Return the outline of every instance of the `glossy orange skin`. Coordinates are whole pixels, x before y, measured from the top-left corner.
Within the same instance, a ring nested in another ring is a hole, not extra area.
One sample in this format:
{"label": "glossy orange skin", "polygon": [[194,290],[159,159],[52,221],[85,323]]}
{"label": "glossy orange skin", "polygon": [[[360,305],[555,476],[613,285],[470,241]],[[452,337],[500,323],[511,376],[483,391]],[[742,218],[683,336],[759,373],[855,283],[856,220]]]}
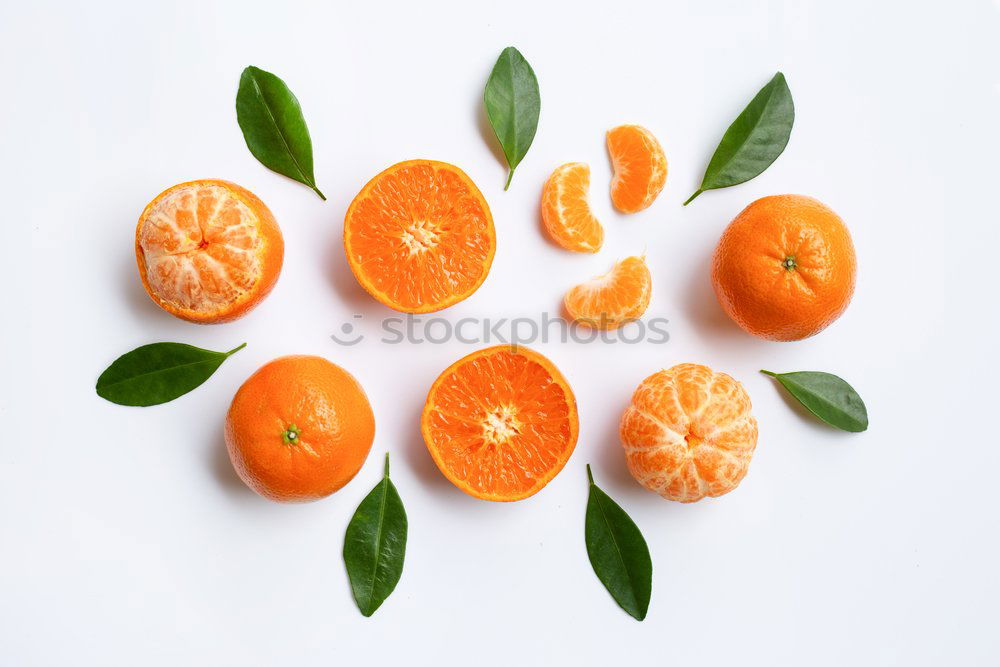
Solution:
{"label": "glossy orange skin", "polygon": [[[350,373],[323,358],[314,356],[287,356],[276,359],[260,368],[238,390],[228,411],[225,427],[225,439],[231,460],[238,475],[249,487],[265,498],[280,502],[306,502],[321,499],[337,491],[350,481],[361,468],[371,448],[375,430],[374,416],[365,392]],[[294,442],[288,442],[284,436],[293,425],[298,431]]]}
{"label": "glossy orange skin", "polygon": [[774,341],[797,341],[819,333],[842,314],[851,300],[855,288],[856,258],[850,233],[838,215],[819,201],[803,195],[781,195],[765,197],[753,202],[734,219],[723,234],[715,251],[712,264],[712,283],[719,302],[725,312],[742,328],[755,336]]}
{"label": "glossy orange skin", "polygon": [[[267,206],[252,192],[232,182],[215,179],[201,179],[172,186],[155,197],[144,209],[136,226],[135,241],[136,259],[141,281],[147,294],[160,308],[181,319],[200,324],[224,323],[238,319],[257,306],[270,292],[276,283],[282,268],[284,247],[282,234],[273,215]],[[246,205],[257,215],[260,235],[264,238],[264,247],[262,251],[262,273],[254,286],[246,296],[225,308],[212,313],[199,313],[186,309],[176,307],[158,296],[151,287],[147,277],[147,269],[140,242],[140,233],[148,215],[162,199],[178,190],[198,187],[205,185],[216,185],[225,188]]]}

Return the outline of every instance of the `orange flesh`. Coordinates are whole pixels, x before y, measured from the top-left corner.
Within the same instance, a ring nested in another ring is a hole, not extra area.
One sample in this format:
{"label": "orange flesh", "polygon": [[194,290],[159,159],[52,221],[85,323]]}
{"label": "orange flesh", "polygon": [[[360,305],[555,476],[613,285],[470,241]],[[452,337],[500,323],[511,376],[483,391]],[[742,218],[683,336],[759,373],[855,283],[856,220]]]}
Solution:
{"label": "orange flesh", "polygon": [[644,486],[668,499],[691,503],[706,496],[716,497],[733,490],[745,476],[757,441],[757,424],[751,413],[750,399],[740,383],[727,375],[696,364],[681,364],[646,378],[636,391],[621,421],[620,434],[631,474]]}
{"label": "orange flesh", "polygon": [[434,460],[447,478],[464,491],[478,498],[497,501],[514,501],[533,495],[559,472],[574,449],[578,432],[575,398],[562,375],[545,357],[523,347],[513,348],[502,346],[479,351],[455,363],[439,377],[430,391],[422,418],[423,435]]}
{"label": "orange flesh", "polygon": [[495,234],[489,209],[480,192],[468,177],[456,167],[438,162],[416,160],[398,164],[376,176],[357,196],[348,211],[345,222],[345,247],[350,265],[362,286],[385,305],[402,312],[417,313],[433,312],[458,302],[470,295],[482,284],[489,270],[495,250]]}
{"label": "orange flesh", "polygon": [[574,287],[568,292],[564,300],[565,307],[571,318],[583,324],[602,329],[613,329],[642,316],[649,304],[652,282],[650,273],[643,257],[630,257],[616,263],[609,273]]}
{"label": "orange flesh", "polygon": [[596,253],[602,247],[604,234],[600,223],[591,211],[589,203],[590,168],[586,163],[568,163],[557,168],[550,176],[543,188],[542,203],[542,213],[543,225],[550,236],[559,246],[574,252]]}
{"label": "orange flesh", "polygon": [[265,242],[260,232],[258,216],[229,190],[221,185],[191,184],[171,191],[150,206],[139,225],[137,240],[145,280],[152,295],[168,310],[185,311],[191,315],[209,317],[247,298],[260,280],[263,272],[262,258]]}
{"label": "orange flesh", "polygon": [[639,125],[622,125],[607,132],[607,143],[614,171],[611,187],[611,195],[614,206],[623,213],[635,213],[648,208],[663,189],[667,175],[667,162],[662,148],[652,133]]}

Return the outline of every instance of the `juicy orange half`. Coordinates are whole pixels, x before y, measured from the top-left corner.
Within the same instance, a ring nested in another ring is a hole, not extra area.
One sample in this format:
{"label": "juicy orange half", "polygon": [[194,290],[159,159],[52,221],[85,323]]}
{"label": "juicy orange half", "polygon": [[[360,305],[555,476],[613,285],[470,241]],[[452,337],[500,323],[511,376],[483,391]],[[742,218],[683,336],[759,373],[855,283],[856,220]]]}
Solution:
{"label": "juicy orange half", "polygon": [[646,129],[637,125],[622,125],[607,132],[607,144],[613,167],[614,173],[611,185],[611,199],[616,209],[623,213],[635,213],[648,208],[663,189],[667,175],[667,161],[663,150],[656,138]]}
{"label": "juicy orange half", "polygon": [[421,419],[422,434],[433,459],[444,475],[460,489],[477,498],[494,501],[515,501],[529,497],[544,487],[563,467],[575,447],[579,430],[575,396],[559,370],[544,356],[525,347],[497,346],[478,351],[459,360],[444,371],[431,387]]}
{"label": "juicy orange half", "polygon": [[541,212],[544,227],[549,235],[558,245],[573,252],[590,253],[597,253],[603,244],[604,233],[601,224],[592,213],[589,202],[590,168],[586,163],[567,163],[554,170],[543,187]]}
{"label": "juicy orange half", "polygon": [[616,263],[609,272],[572,288],[565,296],[564,305],[570,317],[579,323],[603,330],[615,329],[642,316],[649,304],[651,295],[651,276],[644,257],[630,257]]}
{"label": "juicy orange half", "polygon": [[214,323],[230,321],[243,315],[259,303],[272,289],[280,273],[283,260],[283,237],[271,212],[253,193],[233,183],[219,180],[198,180],[177,185],[165,190],[146,206],[139,219],[136,231],[135,248],[139,274],[146,292],[161,308],[182,319],[198,323]]}
{"label": "juicy orange half", "polygon": [[437,311],[464,300],[477,290],[487,277],[495,253],[496,241],[493,220],[487,203],[471,179],[459,168],[446,163],[427,160],[411,160],[394,165],[374,177],[357,195],[347,211],[344,227],[344,244],[349,265],[362,287],[384,305],[404,313],[427,313]]}

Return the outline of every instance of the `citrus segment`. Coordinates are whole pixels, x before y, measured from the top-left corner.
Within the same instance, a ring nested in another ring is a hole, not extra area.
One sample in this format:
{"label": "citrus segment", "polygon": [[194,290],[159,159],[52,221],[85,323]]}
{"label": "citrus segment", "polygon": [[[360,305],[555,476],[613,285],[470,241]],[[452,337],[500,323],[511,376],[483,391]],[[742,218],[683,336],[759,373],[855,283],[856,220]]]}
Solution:
{"label": "citrus segment", "polygon": [[574,449],[579,431],[575,398],[567,382],[553,364],[543,356],[522,346],[498,346],[478,351],[459,360],[443,372],[433,385],[427,398],[421,421],[422,434],[432,457],[444,475],[460,489],[477,498],[495,501],[514,501],[529,497],[545,486],[562,468]]}
{"label": "citrus segment", "polygon": [[607,144],[612,163],[614,174],[611,185],[611,197],[615,208],[624,213],[635,213],[648,208],[663,189],[667,175],[667,161],[663,150],[656,138],[646,129],[637,125],[622,125],[607,132]]}
{"label": "citrus segment", "polygon": [[568,314],[573,320],[592,327],[606,330],[613,329],[642,316],[650,302],[652,279],[644,257],[630,257],[616,263],[609,272],[572,288],[565,296],[564,303]]}
{"label": "citrus segment", "polygon": [[149,296],[162,308],[182,319],[202,323],[223,322],[238,318],[252,308],[271,290],[280,272],[283,256],[283,239],[272,214],[256,196],[235,184],[216,180],[202,180],[177,185],[158,195],[142,212],[136,230],[136,254],[140,277]]}
{"label": "citrus segment", "polygon": [[573,252],[596,253],[602,247],[604,234],[601,224],[591,212],[589,201],[590,167],[584,163],[568,163],[557,168],[550,176],[543,187],[542,202],[542,216],[543,224],[549,235],[558,245]]}
{"label": "citrus segment", "polygon": [[426,313],[440,310],[463,300],[477,290],[488,274],[496,248],[494,226],[489,207],[479,190],[466,174],[453,165],[427,160],[414,160],[393,165],[373,178],[352,201],[345,218],[344,243],[349,265],[360,284],[377,300],[395,310],[408,313]]}
{"label": "citrus segment", "polygon": [[740,383],[727,375],[696,364],[681,364],[647,377],[635,392],[620,424],[620,436],[626,455],[629,470],[640,484],[670,500],[693,502],[707,496],[716,497],[732,491],[745,476],[757,441],[757,422],[751,414],[751,401]]}

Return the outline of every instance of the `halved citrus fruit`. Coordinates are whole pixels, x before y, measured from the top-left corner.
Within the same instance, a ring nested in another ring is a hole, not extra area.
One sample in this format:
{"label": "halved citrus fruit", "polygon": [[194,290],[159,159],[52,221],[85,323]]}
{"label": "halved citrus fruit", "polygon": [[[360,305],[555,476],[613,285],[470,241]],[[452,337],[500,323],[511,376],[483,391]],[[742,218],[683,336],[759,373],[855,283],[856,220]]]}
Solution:
{"label": "halved citrus fruit", "polygon": [[570,317],[579,323],[603,330],[615,329],[642,316],[650,302],[652,279],[644,257],[630,257],[616,263],[608,273],[573,287],[565,296],[564,305]]}
{"label": "halved citrus fruit", "polygon": [[460,489],[477,498],[494,501],[517,501],[533,495],[546,485],[563,467],[575,447],[579,428],[575,397],[565,378],[547,358],[523,346],[497,346],[478,351],[455,362],[441,374],[430,389],[422,415],[421,430],[428,449],[443,474]]}
{"label": "halved citrus fruit", "polygon": [[706,496],[716,497],[732,491],[745,476],[757,442],[757,423],[752,415],[750,398],[739,381],[701,365],[686,363],[658,372],[646,378],[635,391],[620,423],[620,436],[626,455],[629,470],[640,484],[668,499],[686,503],[696,501]]}
{"label": "halved citrus fruit", "polygon": [[611,198],[616,209],[623,213],[635,213],[648,208],[663,189],[667,175],[667,161],[663,150],[656,138],[646,129],[637,125],[622,125],[607,132],[607,144],[613,167],[614,173],[611,185]]}
{"label": "halved citrus fruit", "polygon": [[272,289],[280,273],[283,260],[283,238],[274,217],[264,203],[252,193],[236,184],[220,180],[199,180],[176,185],[164,191],[145,207],[137,223],[135,245],[138,269],[144,288],[155,303],[168,312],[182,319],[198,323],[214,323],[230,321],[240,317],[257,305]]}
{"label": "halved citrus fruit", "polygon": [[478,188],[462,170],[450,164],[427,160],[412,160],[393,165],[376,176],[358,193],[347,211],[344,227],[344,245],[350,267],[362,287],[384,305],[404,313],[427,313],[437,311],[464,300],[477,290],[487,277],[496,249],[495,229],[489,207]]}
{"label": "halved citrus fruit", "polygon": [[600,223],[591,211],[588,198],[590,178],[590,167],[584,163],[567,163],[554,170],[543,187],[542,202],[542,218],[545,229],[553,240],[562,247],[573,252],[596,253],[602,247],[604,234]]}

